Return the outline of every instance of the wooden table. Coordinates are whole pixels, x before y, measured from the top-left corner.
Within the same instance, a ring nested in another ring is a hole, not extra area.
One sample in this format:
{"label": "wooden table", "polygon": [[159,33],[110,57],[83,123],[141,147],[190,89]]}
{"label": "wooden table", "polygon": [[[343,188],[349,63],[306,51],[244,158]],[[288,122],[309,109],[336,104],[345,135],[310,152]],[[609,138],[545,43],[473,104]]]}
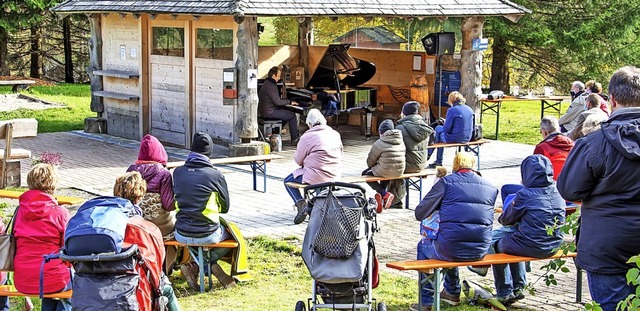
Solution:
{"label": "wooden table", "polygon": [[4,81],[0,81],[0,86],[7,85],[11,85],[12,87],[12,92],[16,93],[17,92],[21,89],[27,89],[30,85],[35,83],[35,81],[31,80],[2,80]]}
{"label": "wooden table", "polygon": [[498,140],[499,129],[500,109],[503,101],[533,101],[540,100],[541,104],[541,119],[543,118],[546,110],[551,110],[558,113],[559,116],[561,113],[561,105],[564,100],[570,100],[570,96],[551,96],[549,97],[505,97],[501,99],[490,100],[488,99],[481,100],[481,107],[480,122],[482,123],[483,115],[488,111],[492,112],[493,115],[496,115],[496,134],[495,139]]}

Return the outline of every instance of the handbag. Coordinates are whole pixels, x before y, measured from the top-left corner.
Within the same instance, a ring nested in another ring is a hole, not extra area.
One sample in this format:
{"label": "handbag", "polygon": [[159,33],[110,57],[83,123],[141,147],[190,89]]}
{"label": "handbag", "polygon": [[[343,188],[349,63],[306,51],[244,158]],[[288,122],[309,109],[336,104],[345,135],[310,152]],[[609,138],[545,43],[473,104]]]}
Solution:
{"label": "handbag", "polygon": [[12,225],[18,211],[18,207],[15,208],[14,214],[7,226],[7,230],[0,234],[0,271],[13,271],[13,264],[16,248],[16,242],[15,238],[13,234],[13,229]]}

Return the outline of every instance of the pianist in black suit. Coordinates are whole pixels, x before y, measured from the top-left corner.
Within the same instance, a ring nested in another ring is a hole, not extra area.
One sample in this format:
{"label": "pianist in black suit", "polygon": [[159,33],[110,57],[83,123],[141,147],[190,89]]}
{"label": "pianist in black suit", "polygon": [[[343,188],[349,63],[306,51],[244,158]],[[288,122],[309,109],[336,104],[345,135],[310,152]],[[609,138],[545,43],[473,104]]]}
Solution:
{"label": "pianist in black suit", "polygon": [[297,125],[297,118],[295,113],[291,111],[283,109],[282,108],[287,105],[298,106],[297,102],[281,98],[278,89],[277,83],[280,79],[281,71],[278,67],[273,67],[269,70],[268,75],[259,91],[258,115],[262,118],[269,118],[282,120],[283,123],[288,123],[291,136],[291,144],[294,145],[299,141],[299,135]]}

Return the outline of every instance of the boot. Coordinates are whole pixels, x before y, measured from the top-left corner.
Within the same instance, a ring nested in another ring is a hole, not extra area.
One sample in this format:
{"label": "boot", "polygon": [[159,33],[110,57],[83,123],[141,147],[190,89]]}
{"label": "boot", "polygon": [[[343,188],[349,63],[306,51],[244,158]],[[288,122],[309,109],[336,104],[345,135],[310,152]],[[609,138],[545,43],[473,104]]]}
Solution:
{"label": "boot", "polygon": [[296,205],[297,213],[295,217],[294,218],[294,224],[299,224],[303,222],[306,218],[308,213],[306,200],[300,200],[294,205]]}
{"label": "boot", "polygon": [[232,288],[236,286],[236,284],[233,278],[225,273],[221,267],[216,263],[217,264],[213,264],[211,268],[211,272],[225,288]]}
{"label": "boot", "polygon": [[199,268],[197,264],[197,263],[192,261],[192,262],[187,263],[180,266],[180,269],[183,276],[187,282],[188,286],[192,289],[197,290],[199,289],[198,283],[199,273]]}

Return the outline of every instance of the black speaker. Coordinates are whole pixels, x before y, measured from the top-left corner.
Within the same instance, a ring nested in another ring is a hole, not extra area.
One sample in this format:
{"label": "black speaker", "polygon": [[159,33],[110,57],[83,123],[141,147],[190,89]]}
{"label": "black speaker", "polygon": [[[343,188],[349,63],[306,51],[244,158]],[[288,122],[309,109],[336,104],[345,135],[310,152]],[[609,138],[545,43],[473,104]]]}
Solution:
{"label": "black speaker", "polygon": [[441,32],[439,33],[431,33],[421,39],[423,45],[427,54],[430,55],[449,55],[454,54],[455,44],[455,34],[452,32]]}

